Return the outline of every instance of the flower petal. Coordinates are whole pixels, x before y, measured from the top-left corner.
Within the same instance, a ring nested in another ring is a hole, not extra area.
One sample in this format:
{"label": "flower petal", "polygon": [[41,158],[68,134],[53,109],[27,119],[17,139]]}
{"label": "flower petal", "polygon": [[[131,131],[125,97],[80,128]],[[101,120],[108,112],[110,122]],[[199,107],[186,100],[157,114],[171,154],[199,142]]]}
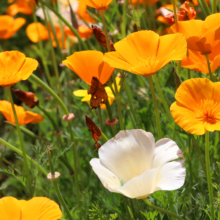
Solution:
{"label": "flower petal", "polygon": [[83,97],[88,95],[88,90],[77,90],[73,92],[74,95],[78,97]]}
{"label": "flower petal", "polygon": [[140,129],[134,129],[132,130],[120,131],[115,137],[111,139],[102,146],[99,150],[99,155],[101,164],[114,173],[125,183],[130,179],[143,173],[147,170],[151,168],[152,161],[154,156],[154,149],[155,143],[153,135],[149,132],[146,132]]}
{"label": "flower petal", "polygon": [[22,216],[21,214],[21,210],[20,205],[17,199],[12,197],[4,197],[0,199],[0,218],[3,220],[20,220]]}
{"label": "flower petal", "polygon": [[22,78],[22,80],[26,80],[33,72],[33,71],[37,69],[38,65],[38,62],[34,59],[30,58],[26,58],[24,63],[20,70]]}
{"label": "flower petal", "polygon": [[175,142],[170,139],[166,138],[162,139],[160,139],[160,140],[156,142],[155,155],[153,162],[152,168],[160,167],[161,166],[168,162],[179,158],[183,156],[181,151]]}
{"label": "flower petal", "polygon": [[24,207],[22,207],[22,220],[46,220],[52,220],[59,219],[62,217],[62,213],[57,203],[45,197],[34,197],[26,203]]}
{"label": "flower petal", "polygon": [[126,183],[120,188],[116,189],[119,193],[121,193],[126,196],[130,198],[138,198],[138,199],[146,197],[150,194],[154,192],[154,191],[156,180],[158,173],[159,168],[154,168],[156,169],[151,169],[145,172],[139,176],[133,178]]}
{"label": "flower petal", "polygon": [[180,160],[182,161],[176,161],[167,163],[161,167],[161,168],[158,173],[156,186],[154,190],[154,191],[163,190],[169,190],[167,191],[175,190],[183,186],[184,182],[185,182],[186,170],[185,166],[184,165],[184,160]]}
{"label": "flower petal", "polygon": [[120,187],[121,185],[120,180],[116,175],[101,164],[99,159],[95,158],[93,158],[90,162],[90,164],[92,167],[94,171],[99,178],[105,188],[112,192],[116,192],[115,191],[114,189]]}

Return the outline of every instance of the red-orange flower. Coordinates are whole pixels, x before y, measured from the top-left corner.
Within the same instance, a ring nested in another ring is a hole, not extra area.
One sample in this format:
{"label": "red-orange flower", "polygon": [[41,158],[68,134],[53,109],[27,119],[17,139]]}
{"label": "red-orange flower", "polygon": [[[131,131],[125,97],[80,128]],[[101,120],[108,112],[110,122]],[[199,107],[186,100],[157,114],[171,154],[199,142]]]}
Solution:
{"label": "red-orange flower", "polygon": [[220,39],[220,13],[216,13],[206,17],[205,21],[199,20],[194,20],[194,19],[187,21],[180,21],[176,24],[172,25],[168,31],[168,33],[174,33],[178,32],[184,34],[186,38],[187,42],[187,47],[192,50],[200,51],[203,54],[207,54],[211,53],[213,48],[217,45]]}
{"label": "red-orange flower", "polygon": [[[7,8],[6,13],[12,16],[14,16],[18,13],[29,15],[31,15],[33,12],[33,8],[34,8],[36,4],[35,0],[18,0],[16,1],[15,1],[16,2],[12,4]],[[14,0],[8,0],[8,3],[12,3],[13,1]]]}
{"label": "red-orange flower", "polygon": [[38,62],[34,59],[30,58],[28,58],[22,53],[18,51],[6,51],[0,53],[0,86],[7,87],[7,86],[11,86],[18,82],[22,80],[26,80],[38,66]]}
{"label": "red-orange flower", "polygon": [[56,220],[61,218],[62,217],[62,213],[57,203],[45,197],[34,197],[28,201],[24,200],[17,200],[16,198],[12,197],[4,197],[0,199],[0,212],[1,216],[0,219],[3,220],[38,220]]}
{"label": "red-orange flower", "polygon": [[[43,121],[44,120],[43,116],[40,115],[36,113],[29,111],[25,111],[25,109],[24,108],[20,106],[14,105],[15,109],[18,119],[19,125],[22,125],[27,124],[33,122],[38,123]],[[15,120],[12,108],[11,103],[5,100],[1,100],[3,101],[0,101],[0,111],[4,116],[7,120],[9,122],[15,124]]]}
{"label": "red-orange flower", "polygon": [[199,135],[203,135],[207,131],[211,131],[220,130],[220,92],[219,88],[220,86],[220,82],[213,83],[209,79],[203,78],[195,78],[197,79],[192,79],[184,81],[179,87],[176,92],[175,97],[177,101],[172,104],[170,108],[171,113],[176,123],[183,129],[188,132],[192,134]]}
{"label": "red-orange flower", "polygon": [[62,62],[64,64],[73,71],[83,80],[88,84],[90,85],[91,83],[92,78],[94,77],[98,78],[101,83],[104,84],[108,81],[112,74],[113,74],[114,68],[110,67],[107,63],[103,62],[103,53],[102,53],[98,51],[82,51],[80,52],[76,52],[72,55]]}
{"label": "red-orange flower", "polygon": [[115,52],[110,52],[105,54],[103,60],[113,67],[129,71],[129,72],[140,75],[148,76],[153,74],[164,66],[168,63],[173,60],[180,60],[184,58],[187,52],[186,43],[185,37],[181,34],[177,33],[177,34],[166,35],[161,37],[153,31],[140,31],[130,34],[124,39],[114,44]]}
{"label": "red-orange flower", "polygon": [[[181,62],[181,66],[196,71],[204,73],[209,74],[209,71],[207,63],[206,57],[199,52],[198,51],[188,50],[188,54]],[[211,69],[211,72],[214,72],[220,65],[220,53],[219,49],[220,45],[220,41],[214,49],[213,47],[212,53],[209,54],[209,61]]]}
{"label": "red-orange flower", "polygon": [[29,24],[26,29],[26,33],[28,37],[32,42],[36,43],[40,41],[40,40],[42,41],[47,40],[49,39],[48,30],[47,32],[47,27],[41,23],[40,22],[34,23],[36,22]]}
{"label": "red-orange flower", "polygon": [[27,21],[23,18],[18,18],[14,19],[14,18],[8,15],[0,15],[0,39],[8,39],[12,37],[26,22]]}
{"label": "red-orange flower", "polygon": [[[91,28],[90,28],[85,25],[79,25],[78,30],[78,32],[81,38],[88,39],[92,36],[93,32]],[[71,31],[69,27],[65,26],[64,29],[64,33],[68,36],[70,36],[75,37],[74,33]]]}

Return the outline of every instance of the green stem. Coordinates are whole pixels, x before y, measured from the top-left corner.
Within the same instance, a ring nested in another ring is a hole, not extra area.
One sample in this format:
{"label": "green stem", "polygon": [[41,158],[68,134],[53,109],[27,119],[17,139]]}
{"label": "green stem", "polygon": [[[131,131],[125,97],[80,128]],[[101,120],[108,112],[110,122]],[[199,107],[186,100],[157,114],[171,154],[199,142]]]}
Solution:
{"label": "green stem", "polygon": [[104,140],[107,142],[109,140],[106,135],[102,132],[101,136],[103,139]]}
{"label": "green stem", "polygon": [[210,76],[210,80],[213,81],[213,78],[210,64],[209,59],[209,55],[207,54],[205,55],[207,62],[208,68]]}
{"label": "green stem", "polygon": [[159,111],[156,98],[154,87],[152,79],[152,76],[148,76],[149,81],[150,85],[150,87],[152,94],[153,101],[155,113],[156,121],[157,130],[158,134],[158,139],[161,139],[162,137],[162,133],[161,129],[160,120]]}
{"label": "green stem", "polygon": [[100,10],[100,12],[102,20],[104,31],[106,40],[107,48],[108,52],[110,52],[110,43],[109,42],[107,29],[105,20],[104,15],[105,10]]}
{"label": "green stem", "polygon": [[[45,11],[44,7],[42,7],[46,22],[46,26],[48,31],[50,46],[51,51],[52,55],[52,61],[54,69],[56,79],[59,95],[62,101],[63,99],[63,98],[61,86],[59,78],[59,73],[56,60],[54,49],[52,44],[52,40],[50,32],[50,30],[47,20],[47,15]],[[57,46],[58,48],[59,42],[56,43],[58,44]],[[53,24],[52,27],[53,29]]]}
{"label": "green stem", "polygon": [[205,136],[205,154],[206,168],[206,172],[207,180],[208,184],[209,196],[211,211],[211,220],[214,220],[215,218],[214,204],[213,197],[213,190],[211,176],[210,164],[209,151],[209,133],[210,132],[206,131]]}
{"label": "green stem", "polygon": [[26,154],[26,150],[25,148],[23,139],[20,127],[17,116],[13,100],[11,91],[11,87],[9,87],[11,86],[7,87],[7,91],[9,96],[9,100],[10,100],[14,116],[16,124],[18,135],[20,142],[20,144],[23,156],[24,165],[27,181],[27,186],[29,190],[27,191],[31,192],[31,184],[29,172],[27,160]]}
{"label": "green stem", "polygon": [[99,114],[100,125],[102,132],[104,128],[103,125],[103,121],[102,117],[101,108],[99,106],[98,110]]}
{"label": "green stem", "polygon": [[123,7],[123,12],[122,19],[121,28],[122,38],[125,38],[126,37],[126,33],[127,19],[127,12],[128,4],[128,0],[124,0]]}
{"label": "green stem", "polygon": [[64,112],[68,117],[69,113],[64,103],[63,102],[55,92],[47,85],[40,79],[35,75],[33,74],[27,79],[30,81],[35,83],[39,85],[44,89],[52,96],[53,96],[55,100],[59,103],[60,106],[63,110]]}
{"label": "green stem", "polygon": [[120,95],[117,91],[116,98],[115,97],[116,101],[117,108],[119,119],[120,129],[123,130],[124,130],[123,118],[122,113],[120,99]]}
{"label": "green stem", "polygon": [[205,0],[198,0],[199,4],[202,9],[202,11],[206,17],[210,15],[211,13],[211,12]]}
{"label": "green stem", "polygon": [[[108,99],[105,104],[106,106],[107,113],[111,123],[112,121],[113,123],[113,118],[111,109]],[[115,136],[116,132],[115,126],[111,126],[113,134],[114,134]]]}
{"label": "green stem", "polygon": [[62,15],[55,10],[48,4],[43,1],[40,2],[47,7],[49,9],[54,12],[61,21],[70,28],[70,29],[78,39],[79,41],[83,46],[85,50],[88,50],[88,48],[86,44],[79,35],[76,29],[70,24],[69,23]]}
{"label": "green stem", "polygon": [[[52,179],[52,183],[54,187],[59,200],[65,211],[67,215],[69,220],[73,220],[73,219],[67,206],[60,191],[58,186],[57,181],[56,179]],[[51,158],[51,154],[49,150],[47,154],[48,154],[49,165],[50,163],[51,176],[54,176],[55,174],[55,172]]]}
{"label": "green stem", "polygon": [[188,79],[191,79],[191,73],[189,68],[188,71]]}
{"label": "green stem", "polygon": [[172,0],[174,11],[174,15],[175,23],[179,22],[178,21],[177,16],[177,11],[176,0]]}
{"label": "green stem", "polygon": [[[10,148],[10,149],[18,154],[23,157],[23,155],[22,151],[12,145],[5,141],[1,138],[0,137],[0,142],[7,147]],[[30,157],[26,155],[27,160],[31,163],[33,164],[37,167],[38,167],[41,172],[46,176],[47,176],[48,172],[40,165]]]}
{"label": "green stem", "polygon": [[148,198],[142,200],[149,206],[154,209],[158,211],[166,214],[175,218],[176,219],[181,220],[185,220],[183,218],[177,215],[176,214],[162,208],[156,206],[151,203],[146,199]]}
{"label": "green stem", "polygon": [[212,0],[212,14],[216,13],[217,11],[217,0]]}

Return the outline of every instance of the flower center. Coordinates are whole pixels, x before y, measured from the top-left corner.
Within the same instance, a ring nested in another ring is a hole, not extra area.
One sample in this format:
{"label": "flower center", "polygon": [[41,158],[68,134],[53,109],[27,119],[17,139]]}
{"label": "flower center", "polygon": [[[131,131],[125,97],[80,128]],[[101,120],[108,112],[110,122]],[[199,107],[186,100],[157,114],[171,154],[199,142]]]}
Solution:
{"label": "flower center", "polygon": [[139,62],[138,62],[137,66],[143,66],[147,67],[150,66],[157,61],[157,60],[156,56],[149,56],[145,58],[139,57],[138,58]]}
{"label": "flower center", "polygon": [[200,105],[200,110],[196,112],[196,119],[197,119],[203,123],[215,124],[218,120],[219,122],[219,116],[218,118],[220,111],[220,103],[218,102],[214,102],[213,100],[207,99],[203,99],[205,100],[201,100]]}

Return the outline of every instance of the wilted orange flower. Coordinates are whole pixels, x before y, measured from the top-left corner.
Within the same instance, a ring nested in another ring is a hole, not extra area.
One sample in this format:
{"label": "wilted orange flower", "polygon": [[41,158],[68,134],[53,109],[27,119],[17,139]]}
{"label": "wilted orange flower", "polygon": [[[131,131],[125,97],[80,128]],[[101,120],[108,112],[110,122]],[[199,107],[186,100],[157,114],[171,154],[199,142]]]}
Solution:
{"label": "wilted orange flower", "polygon": [[83,80],[88,84],[90,85],[91,83],[92,78],[94,77],[98,78],[101,83],[104,84],[107,82],[112,75],[114,70],[114,68],[110,67],[108,63],[103,62],[103,53],[98,51],[83,51],[79,52],[76,52],[61,63],[65,65],[73,71]]}
{"label": "wilted orange flower", "polygon": [[18,220],[36,219],[45,220],[56,220],[61,218],[62,217],[62,213],[57,203],[45,197],[34,197],[28,201],[24,200],[17,200],[16,198],[12,197],[4,197],[0,199],[1,220],[2,219],[7,220],[11,219]]}
{"label": "wilted orange flower", "polygon": [[32,42],[36,43],[40,41],[41,39],[41,41],[48,40],[49,38],[48,31],[46,26],[39,22],[35,23],[34,21],[33,23],[29,24],[26,29],[26,33],[28,37]]}
{"label": "wilted orange flower", "polygon": [[29,15],[31,15],[33,12],[33,6],[34,8],[36,4],[35,0],[18,0],[16,1],[12,0],[8,0],[8,4],[9,3],[15,2],[9,6],[6,11],[6,13],[12,16],[14,16],[18,13]]}
{"label": "wilted orange flower", "polygon": [[107,9],[109,4],[114,0],[94,0],[96,1],[92,0],[77,0],[80,2],[86,4],[86,5],[97,9],[98,10],[100,10]]}
{"label": "wilted orange flower", "polygon": [[30,58],[28,58],[22,53],[18,51],[6,51],[0,53],[0,86],[7,87],[7,86],[11,86],[18,82],[22,80],[26,80],[38,66],[38,62],[34,59]]}
{"label": "wilted orange flower", "polygon": [[[189,2],[187,1],[185,1],[180,7],[178,11],[177,12],[177,20],[180,21],[184,21],[194,19],[196,16],[196,12],[194,8],[189,6]],[[173,25],[175,22],[174,13],[172,12],[168,14],[165,17],[165,18],[168,22],[169,24]]]}
{"label": "wilted orange flower", "polygon": [[0,39],[8,39],[12,37],[26,22],[27,21],[23,18],[18,18],[14,19],[14,18],[8,15],[0,15]]}
{"label": "wilted orange flower", "polygon": [[[36,113],[34,113],[30,111],[25,111],[25,109],[24,108],[20,106],[14,105],[15,109],[18,119],[19,125],[22,125],[27,124],[32,122],[37,123],[41,122],[44,120],[43,116],[40,115]],[[3,100],[1,101],[0,102],[0,111],[4,116],[8,122],[15,124],[15,120],[12,107],[10,102],[6,101],[7,100]]]}
{"label": "wilted orange flower", "polygon": [[174,33],[178,32],[184,34],[186,38],[187,42],[187,47],[192,50],[200,51],[203,55],[211,53],[213,48],[217,46],[215,45],[219,42],[220,38],[220,13],[216,13],[206,17],[205,21],[199,20],[181,21],[177,23],[179,24],[175,24],[169,28],[168,33]]}
{"label": "wilted orange flower", "polygon": [[[204,73],[209,74],[209,69],[208,69],[206,57],[199,52],[197,51],[188,50],[188,56],[185,57],[181,62],[181,66],[196,71]],[[220,53],[219,49],[220,45],[220,42],[219,42],[209,55],[209,61],[212,74],[220,65]]]}
{"label": "wilted orange flower", "polygon": [[124,39],[118,42],[114,45],[116,52],[110,52],[105,54],[103,60],[113,67],[129,71],[129,72],[140,75],[148,76],[153,74],[164,66],[168,63],[173,60],[180,60],[184,58],[186,54],[187,48],[185,37],[181,34],[177,33],[177,34],[166,35],[161,37],[153,31],[141,31],[130,34]]}
{"label": "wilted orange flower", "polygon": [[193,79],[190,79],[183,82],[179,87],[176,92],[175,97],[177,101],[172,104],[170,108],[171,113],[176,123],[183,129],[188,132],[192,134],[199,135],[203,135],[207,131],[211,131],[220,130],[220,92],[219,88],[220,86],[220,82],[213,83],[213,82],[206,78],[197,78]]}

